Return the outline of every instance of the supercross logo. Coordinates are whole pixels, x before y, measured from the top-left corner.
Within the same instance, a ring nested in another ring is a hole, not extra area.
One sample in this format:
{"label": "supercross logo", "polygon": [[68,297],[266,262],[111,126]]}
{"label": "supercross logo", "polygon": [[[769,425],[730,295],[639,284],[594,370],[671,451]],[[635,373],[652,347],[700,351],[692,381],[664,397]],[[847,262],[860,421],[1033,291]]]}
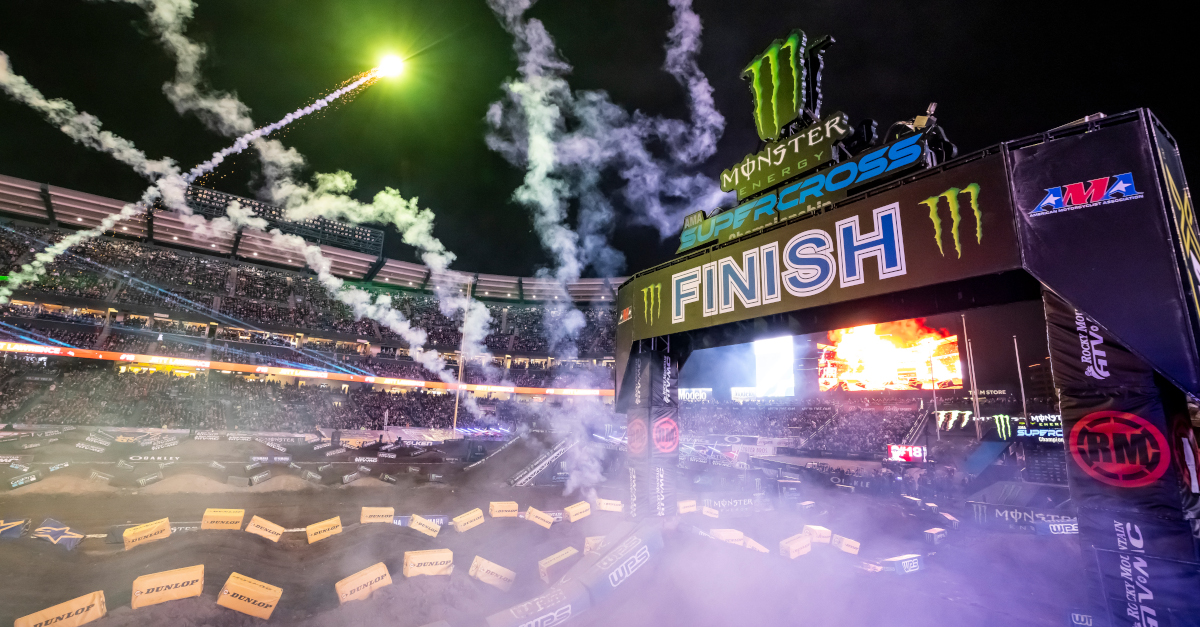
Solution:
{"label": "supercross logo", "polygon": [[1143,487],[1154,482],[1164,474],[1169,464],[1170,452],[1164,434],[1138,415],[1116,411],[1100,411],[1087,415],[1075,424],[1069,438],[1069,448],[1076,463],[1090,476],[1106,484],[1127,488]]}
{"label": "supercross logo", "polygon": [[978,201],[980,190],[980,186],[974,182],[962,188],[953,187],[938,195],[932,196],[919,203],[925,205],[929,208],[929,216],[934,228],[934,235],[940,253],[944,258],[945,254],[942,241],[943,229],[939,209],[942,198],[946,199],[951,222],[951,233],[958,259],[962,257],[962,249],[959,225],[962,221],[962,212],[959,197],[963,194],[967,195],[970,208],[974,218],[977,244],[981,244],[983,233],[982,215]]}
{"label": "supercross logo", "polygon": [[661,316],[661,283],[642,288],[643,302],[644,307],[643,316],[646,324],[651,325]]}
{"label": "supercross logo", "polygon": [[1089,181],[1073,183],[1060,187],[1046,188],[1047,194],[1030,212],[1031,216],[1043,215],[1142,198],[1143,194],[1136,189],[1131,172],[1098,178]]}

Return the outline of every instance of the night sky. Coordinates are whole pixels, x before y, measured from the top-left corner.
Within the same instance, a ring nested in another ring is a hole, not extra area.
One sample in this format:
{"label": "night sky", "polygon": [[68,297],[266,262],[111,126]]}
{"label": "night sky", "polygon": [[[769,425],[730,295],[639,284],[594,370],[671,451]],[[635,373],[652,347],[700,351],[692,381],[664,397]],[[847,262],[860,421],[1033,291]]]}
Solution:
{"label": "night sky", "polygon": [[[360,181],[357,197],[367,199],[384,186],[393,186],[437,212],[436,234],[460,257],[456,267],[468,271],[528,275],[547,262],[524,209],[509,200],[523,175],[485,147],[483,114],[517,66],[510,42],[482,0],[344,0],[318,2],[295,0],[202,0],[188,34],[210,47],[205,70],[213,87],[236,92],[264,125],[374,65],[386,51],[412,56],[402,81],[374,85],[355,100],[295,125],[283,139],[308,157],[311,171],[349,170]],[[825,111],[844,110],[853,122],[869,116],[882,126],[921,113],[930,101],[937,101],[939,120],[963,152],[1051,128],[1095,112],[1114,113],[1143,105],[1152,109],[1181,142],[1186,165],[1191,146],[1199,146],[1188,86],[1195,76],[1196,54],[1185,50],[1185,21],[1127,6],[1123,11],[1073,10],[1055,3],[959,2],[894,3],[695,1],[706,30],[700,64],[714,86],[716,101],[729,122],[717,156],[696,167],[712,177],[756,148],[749,91],[737,74],[751,56],[794,27],[836,37],[824,76]],[[190,117],[179,117],[161,93],[161,84],[172,76],[173,62],[152,39],[139,9],[131,5],[73,0],[24,0],[0,4],[0,46],[15,68],[49,97],[66,97],[156,158],[167,154],[188,167],[229,143]],[[660,69],[670,14],[666,1],[540,1],[530,14],[543,20],[574,68],[574,88],[607,90],[618,104],[655,115],[686,116],[684,90]],[[0,97],[0,173],[122,199],[136,198],[145,183],[121,164],[76,145],[24,107]],[[627,256],[626,274],[668,259],[676,247],[647,228],[618,226],[612,241]],[[240,195],[255,195],[253,156],[223,165],[209,185]],[[394,238],[388,255],[411,260],[414,254]]]}

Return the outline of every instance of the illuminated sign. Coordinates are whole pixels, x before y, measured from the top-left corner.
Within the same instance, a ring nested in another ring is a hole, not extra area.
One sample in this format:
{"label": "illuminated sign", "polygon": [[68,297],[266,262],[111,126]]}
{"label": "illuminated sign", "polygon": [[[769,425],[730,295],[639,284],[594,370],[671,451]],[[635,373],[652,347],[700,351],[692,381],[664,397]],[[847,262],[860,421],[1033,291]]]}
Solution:
{"label": "illuminated sign", "polygon": [[1021,418],[1017,418],[1017,426],[1015,436],[1019,438],[1030,438],[1040,443],[1055,444],[1062,444],[1064,439],[1061,415],[1055,414],[1035,414],[1029,416],[1028,420]]}
{"label": "illuminated sign", "polygon": [[887,461],[915,462],[924,462],[927,455],[926,447],[914,445],[905,445],[891,444],[887,446]]}

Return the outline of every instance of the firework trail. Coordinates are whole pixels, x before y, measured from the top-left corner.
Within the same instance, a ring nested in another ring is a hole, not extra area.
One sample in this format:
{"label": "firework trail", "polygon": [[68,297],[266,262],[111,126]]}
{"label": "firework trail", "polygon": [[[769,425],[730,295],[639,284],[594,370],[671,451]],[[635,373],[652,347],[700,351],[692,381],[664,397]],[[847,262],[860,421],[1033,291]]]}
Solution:
{"label": "firework trail", "polygon": [[239,137],[232,145],[216,153],[208,160],[192,168],[184,177],[188,184],[211,172],[223,162],[227,157],[243,152],[256,140],[267,136],[291,123],[328,106],[338,99],[360,88],[368,86],[378,80],[380,76],[379,67],[358,76],[348,84],[317,100],[312,104],[290,113],[275,123],[256,129]]}

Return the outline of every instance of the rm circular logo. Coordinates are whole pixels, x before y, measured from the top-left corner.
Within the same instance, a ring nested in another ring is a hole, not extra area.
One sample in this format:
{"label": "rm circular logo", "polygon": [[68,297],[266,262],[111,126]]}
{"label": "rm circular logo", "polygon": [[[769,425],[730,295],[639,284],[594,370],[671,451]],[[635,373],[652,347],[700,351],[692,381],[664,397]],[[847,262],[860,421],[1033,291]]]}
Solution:
{"label": "rm circular logo", "polygon": [[1072,429],[1068,440],[1071,453],[1075,461],[1087,474],[1101,482],[1118,487],[1131,488],[1147,486],[1160,478],[1165,472],[1169,464],[1170,451],[1165,436],[1149,422],[1137,415],[1116,411],[1101,411],[1089,414],[1077,422]]}
{"label": "rm circular logo", "polygon": [[664,417],[655,421],[653,429],[653,439],[656,450],[661,453],[672,453],[678,450],[679,440],[679,428],[677,422],[669,417]]}
{"label": "rm circular logo", "polygon": [[647,429],[646,422],[639,418],[629,422],[627,429],[627,443],[629,452],[635,455],[640,455],[646,450],[647,442]]}

